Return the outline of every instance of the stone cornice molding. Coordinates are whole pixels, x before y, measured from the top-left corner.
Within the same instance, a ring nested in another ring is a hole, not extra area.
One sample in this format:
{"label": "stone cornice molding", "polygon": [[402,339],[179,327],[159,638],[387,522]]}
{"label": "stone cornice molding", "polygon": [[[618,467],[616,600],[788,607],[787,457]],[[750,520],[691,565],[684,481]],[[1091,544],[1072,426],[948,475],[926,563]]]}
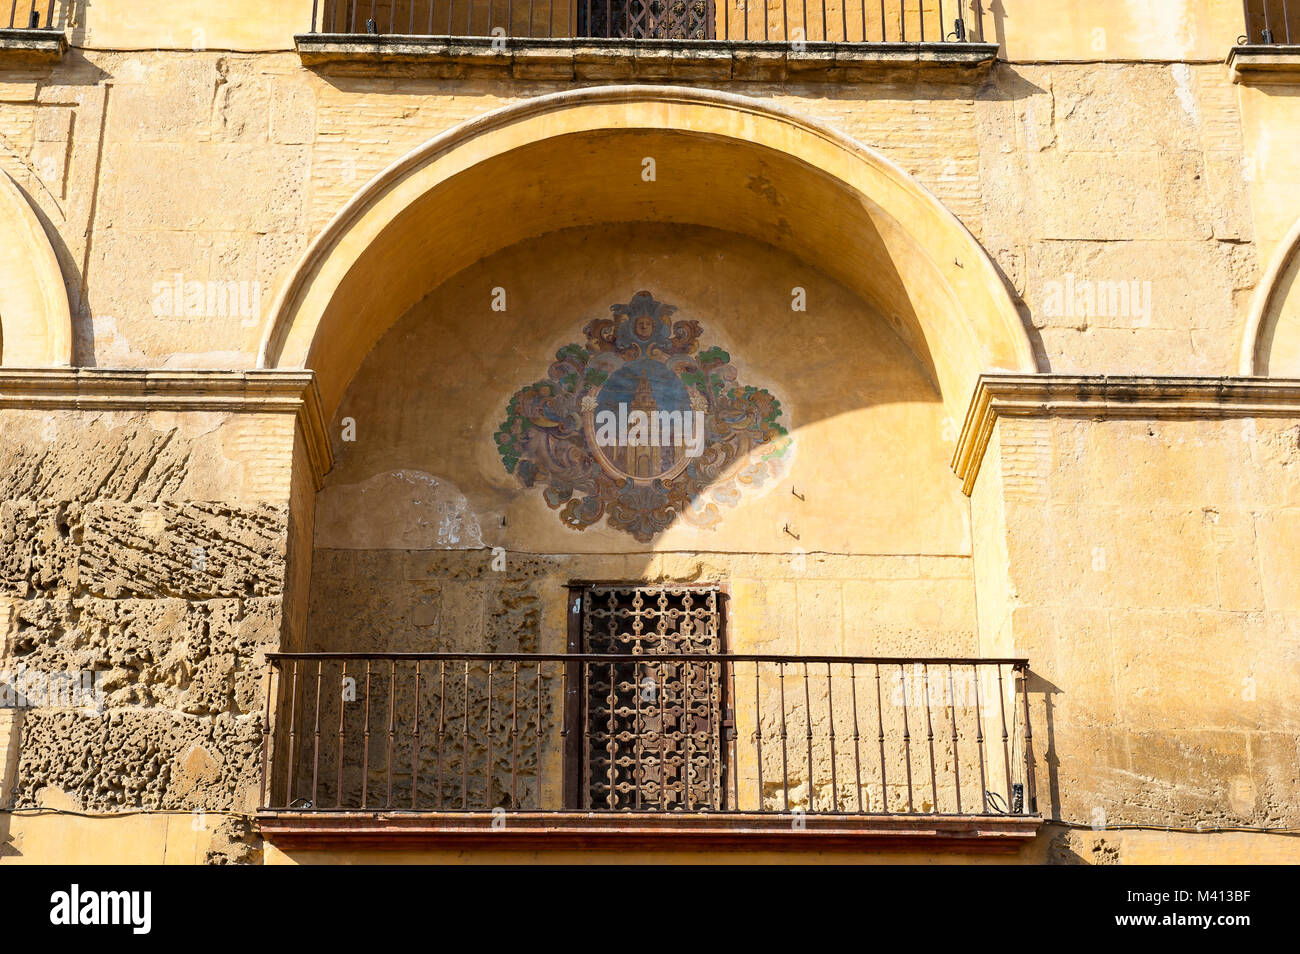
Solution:
{"label": "stone cornice molding", "polygon": [[1300,416],[1300,380],[1253,377],[1138,376],[1033,374],[984,374],[977,382],[951,464],[967,495],[971,493],[998,417],[1030,418],[1079,417],[1098,419],[1136,418],[1143,419]]}
{"label": "stone cornice molding", "polygon": [[0,373],[0,409],[114,411],[163,412],[292,413],[303,437],[314,482],[318,489],[334,462],[315,374],[309,370],[151,370],[72,368],[1,368]]}
{"label": "stone cornice molding", "polygon": [[1239,84],[1270,84],[1274,83],[1294,85],[1300,78],[1300,45],[1290,44],[1242,44],[1231,48],[1226,59],[1232,81]]}
{"label": "stone cornice molding", "polygon": [[0,29],[0,64],[8,66],[42,65],[57,61],[63,57],[68,48],[68,42],[62,30],[15,28]]}
{"label": "stone cornice molding", "polygon": [[320,33],[296,35],[294,44],[305,66],[332,72],[390,76],[396,68],[408,74],[459,77],[492,73],[533,80],[655,80],[688,82],[713,81],[930,82],[981,83],[995,65],[1000,45],[989,42],[902,42],[865,44],[815,41],[792,42],[730,39],[698,40],[609,39],[597,38],[454,37]]}

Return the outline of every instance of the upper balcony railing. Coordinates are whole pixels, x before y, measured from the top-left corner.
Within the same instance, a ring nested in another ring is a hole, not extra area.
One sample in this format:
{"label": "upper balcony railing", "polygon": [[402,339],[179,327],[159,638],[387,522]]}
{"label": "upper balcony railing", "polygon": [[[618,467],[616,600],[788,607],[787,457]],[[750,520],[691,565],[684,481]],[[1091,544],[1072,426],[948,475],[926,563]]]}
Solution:
{"label": "upper balcony railing", "polygon": [[596,813],[615,823],[628,814],[972,818],[1037,814],[1026,661],[1018,659],[894,658],[652,653],[632,655],[582,654],[321,653],[273,655],[268,679],[262,811],[276,815],[418,813],[454,818],[464,813]]}
{"label": "upper balcony railing", "polygon": [[10,0],[7,25],[3,19],[4,11],[0,5],[0,28],[28,30],[57,30],[62,28],[58,20],[62,15],[62,0]]}
{"label": "upper balcony railing", "polygon": [[319,34],[622,40],[826,42],[862,44],[961,42],[984,42],[984,0],[640,0],[316,0],[313,6],[311,33]]}
{"label": "upper balcony railing", "polygon": [[1243,0],[1245,32],[1240,41],[1246,44],[1283,45],[1300,44],[1300,0]]}

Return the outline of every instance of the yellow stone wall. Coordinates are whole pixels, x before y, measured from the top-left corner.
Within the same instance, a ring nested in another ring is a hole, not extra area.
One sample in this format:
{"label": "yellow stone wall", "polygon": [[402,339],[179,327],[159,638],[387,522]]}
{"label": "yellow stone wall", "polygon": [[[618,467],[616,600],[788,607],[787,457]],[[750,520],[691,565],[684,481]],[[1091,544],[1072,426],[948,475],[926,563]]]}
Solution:
{"label": "yellow stone wall", "polygon": [[[532,238],[469,265],[406,312],[365,360],[327,424],[337,462],[317,499],[304,439],[282,417],[184,421],[221,432],[187,486],[195,498],[277,503],[289,510],[282,645],[351,649],[349,626],[383,646],[412,630],[420,596],[409,569],[429,547],[400,543],[406,512],[348,510],[347,493],[378,474],[413,467],[446,481],[478,524],[478,542],[550,561],[531,585],[547,640],[560,632],[563,581],[575,578],[725,578],[731,586],[736,651],[1027,653],[1042,684],[1040,807],[1070,821],[1232,826],[1297,824],[1296,675],[1296,415],[1093,420],[1088,416],[1000,420],[969,499],[948,467],[967,395],[941,395],[932,369],[890,315],[825,270],[738,230],[600,224]],[[1300,306],[1286,244],[1300,213],[1295,86],[1234,83],[1223,58],[1241,31],[1240,4],[1223,0],[1057,4],[1007,0],[989,22],[1005,58],[983,79],[705,84],[824,124],[876,150],[931,192],[973,234],[1005,278],[1041,371],[1083,374],[1234,375],[1262,322],[1273,375],[1300,375]],[[416,70],[335,72],[305,68],[292,43],[310,17],[310,3],[102,1],[82,9],[67,30],[72,49],[57,65],[0,62],[0,168],[26,206],[0,203],[0,255],[30,260],[34,224],[45,232],[67,296],[69,341],[33,344],[14,331],[56,314],[23,272],[0,282],[0,357],[6,365],[251,369],[276,301],[308,246],[374,175],[430,139],[487,112],[577,85],[480,71],[437,77]],[[675,527],[647,548],[600,527],[575,535],[494,461],[491,433],[512,390],[542,374],[556,347],[578,337],[581,322],[645,287],[699,319],[748,374],[786,399],[799,450],[788,480],[730,513],[717,532]],[[105,820],[46,814],[0,815],[0,860],[202,860],[213,852],[209,830],[163,812]],[[1211,835],[1048,828],[1018,861],[1295,860],[1290,840],[1242,832]],[[1066,290],[1134,283],[1144,308],[1084,314],[1064,303]],[[444,640],[482,624],[482,605],[449,599]],[[37,447],[44,421],[30,415],[4,431],[13,446]],[[809,287],[817,308],[792,322],[786,303],[792,284]],[[486,288],[506,286],[511,309],[485,316]],[[356,418],[364,440],[338,440],[343,416]],[[1277,260],[1277,291],[1261,305],[1261,282]],[[581,174],[578,148],[555,168]],[[269,850],[267,861],[327,859]],[[59,427],[81,427],[65,408]],[[486,560],[478,546],[455,557]]]}
{"label": "yellow stone wall", "polygon": [[[73,292],[86,295],[75,359],[104,366],[251,367],[270,306],[307,243],[361,186],[390,162],[458,122],[559,87],[512,80],[440,80],[326,77],[301,68],[293,54],[89,54],[86,64],[61,66],[47,79],[0,88],[4,120],[14,126],[0,164],[29,194],[49,205],[67,234],[65,268],[82,272]],[[828,124],[885,154],[935,194],[981,241],[1022,299],[1035,342],[1053,371],[1124,373],[1234,373],[1253,292],[1267,259],[1254,242],[1255,205],[1274,210],[1280,203],[1248,177],[1236,90],[1220,65],[999,66],[984,89],[788,86],[774,89],[732,83],[723,87]],[[104,96],[50,109],[76,115],[67,170],[39,161],[34,119],[61,83],[112,76]],[[1079,316],[1050,297],[1067,284],[1149,282],[1150,312]],[[243,302],[260,305],[260,312],[200,308],[197,318],[155,304],[180,275],[182,283],[242,283]],[[103,122],[102,142],[77,142],[77,130]],[[82,187],[65,200],[48,197],[66,177]],[[89,221],[78,205],[93,208],[92,242],[77,237]],[[120,168],[152,174],[104,175]]]}
{"label": "yellow stone wall", "polygon": [[1006,623],[1012,641],[1030,657],[1042,691],[1033,696],[1037,746],[1057,755],[1041,762],[1037,790],[1060,806],[1062,816],[1087,825],[1108,819],[1148,825],[1158,815],[1176,825],[1252,825],[1264,818],[1295,818],[1294,770],[1297,740],[1296,595],[1300,588],[1294,556],[1297,454],[1300,431],[1296,422],[1249,418],[1214,420],[1165,417],[1149,420],[999,420],[996,455],[986,458],[979,480],[1001,480],[1004,490],[1006,567],[1015,598]]}

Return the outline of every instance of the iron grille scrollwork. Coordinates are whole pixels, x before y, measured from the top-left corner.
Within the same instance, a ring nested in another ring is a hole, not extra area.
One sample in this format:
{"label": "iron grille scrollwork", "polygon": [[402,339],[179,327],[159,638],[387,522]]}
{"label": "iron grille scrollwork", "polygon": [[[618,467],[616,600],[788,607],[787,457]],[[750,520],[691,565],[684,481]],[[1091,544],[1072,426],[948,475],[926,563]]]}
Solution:
{"label": "iron grille scrollwork", "polygon": [[[646,662],[586,663],[586,734],[584,783],[590,808],[597,809],[661,811],[697,811],[721,808],[723,791],[722,682],[721,662],[706,659],[722,652],[720,593],[716,587],[661,587],[593,586],[585,590],[582,637],[589,653],[646,655]],[[656,654],[700,654],[701,662],[654,660]]]}
{"label": "iron grille scrollwork", "polygon": [[714,0],[617,0],[607,3],[602,0],[593,0],[592,4],[579,6],[579,33],[593,37],[631,39],[701,40],[714,38]]}

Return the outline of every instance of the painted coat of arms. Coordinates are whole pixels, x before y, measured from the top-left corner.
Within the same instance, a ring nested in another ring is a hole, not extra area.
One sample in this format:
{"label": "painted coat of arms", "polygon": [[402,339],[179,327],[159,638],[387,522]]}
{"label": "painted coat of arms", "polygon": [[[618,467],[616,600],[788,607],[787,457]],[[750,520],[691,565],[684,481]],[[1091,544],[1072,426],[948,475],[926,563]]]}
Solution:
{"label": "painted coat of arms", "polygon": [[611,306],[612,317],[594,319],[583,328],[587,340],[560,348],[545,380],[523,387],[509,400],[506,418],[494,436],[503,464],[526,488],[541,487],[546,502],[567,526],[580,531],[603,520],[645,543],[680,519],[702,528],[715,528],[724,509],[735,506],[746,492],[770,485],[784,476],[793,449],[780,402],[766,389],[742,385],[728,353],[717,346],[701,349],[702,326],[695,320],[673,320],[676,309],[641,290],[628,303]]}

